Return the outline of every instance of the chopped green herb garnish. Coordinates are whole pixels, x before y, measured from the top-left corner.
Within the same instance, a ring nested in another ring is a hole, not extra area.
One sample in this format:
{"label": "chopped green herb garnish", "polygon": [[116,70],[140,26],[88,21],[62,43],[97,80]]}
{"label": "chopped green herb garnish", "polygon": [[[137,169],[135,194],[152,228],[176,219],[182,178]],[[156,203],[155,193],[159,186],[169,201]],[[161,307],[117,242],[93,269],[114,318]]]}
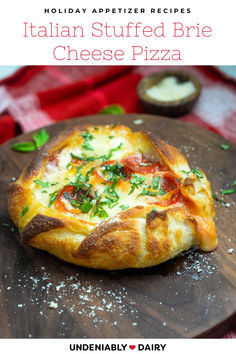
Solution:
{"label": "chopped green herb garnish", "polygon": [[63,197],[71,201],[72,199],[73,201],[73,199],[69,193],[65,192],[63,193]]}
{"label": "chopped green herb garnish", "polygon": [[117,202],[111,206],[108,207],[111,209],[118,205],[120,203]]}
{"label": "chopped green herb garnish", "polygon": [[83,161],[90,162],[95,160],[96,158],[93,156],[87,156],[84,154],[81,155],[83,156],[79,156],[72,154],[74,153],[71,153],[71,157],[75,159],[77,159],[81,161]]}
{"label": "chopped green herb garnish", "polygon": [[70,202],[73,207],[78,209],[80,206],[80,205],[79,201],[71,200],[70,201]]}
{"label": "chopped green herb garnish", "polygon": [[1,225],[10,229],[11,232],[14,232],[15,230],[15,228],[9,224],[6,223],[2,223]]}
{"label": "chopped green herb garnish", "polygon": [[54,192],[50,194],[50,197],[48,207],[52,207],[51,206],[56,199],[58,195],[59,191],[54,191]]}
{"label": "chopped green herb garnish", "polygon": [[86,131],[81,133],[81,136],[86,140],[93,140],[93,135],[86,130]]}
{"label": "chopped green herb garnish", "polygon": [[92,146],[90,145],[89,140],[88,142],[87,140],[83,143],[82,148],[86,150],[93,151],[94,150]]}
{"label": "chopped green herb garnish", "polygon": [[133,193],[135,189],[138,189],[140,185],[141,186],[144,182],[144,180],[145,180],[143,176],[135,175],[133,175],[131,181],[130,179],[131,188],[128,194],[129,194],[129,195]]}
{"label": "chopped green herb garnish", "polygon": [[193,173],[198,177],[201,178],[205,177],[204,176],[201,171],[196,169],[191,169],[193,170],[187,171],[182,170],[182,172],[186,174]]}
{"label": "chopped green herb garnish", "polygon": [[161,188],[158,192],[158,195],[165,195],[167,193],[162,189]]}
{"label": "chopped green herb garnish", "polygon": [[51,184],[51,186],[54,186],[58,184],[60,182],[54,182],[49,184]]}
{"label": "chopped green herb garnish", "polygon": [[130,206],[120,205],[120,208],[123,210],[127,210],[129,207]]}
{"label": "chopped green herb garnish", "polygon": [[112,165],[106,165],[102,166],[103,174],[111,173],[109,174],[113,175],[116,175],[122,178],[124,178],[123,171],[123,166],[122,166],[118,163],[116,163]]}
{"label": "chopped green herb garnish", "polygon": [[85,201],[81,206],[80,209],[83,213],[88,213],[92,207],[92,204],[90,200]]}
{"label": "chopped green herb garnish", "polygon": [[93,135],[86,130],[86,131],[81,133],[81,135],[85,140],[82,146],[83,149],[92,151],[94,150],[92,146],[90,145],[89,141],[92,140],[93,140]]}
{"label": "chopped green herb garnish", "polygon": [[39,185],[44,188],[48,188],[49,187],[49,183],[47,182],[43,182],[39,180],[34,180],[33,182]]}
{"label": "chopped green herb garnish", "polygon": [[28,209],[28,205],[26,205],[23,209],[20,214],[20,217],[22,217],[27,213]]}
{"label": "chopped green herb garnish", "polygon": [[93,129],[97,131],[100,129],[96,126],[94,126]]}
{"label": "chopped green herb garnish", "polygon": [[105,218],[109,216],[105,210],[102,206],[98,204],[98,205],[95,206],[92,211],[91,216],[97,216],[101,218]]}
{"label": "chopped green herb garnish", "polygon": [[91,169],[87,171],[85,177],[85,181],[88,182],[89,180],[90,175],[92,174],[95,168],[93,166]]}
{"label": "chopped green herb garnish", "polygon": [[217,201],[224,205],[228,204],[227,203],[219,198],[218,197],[216,194],[213,194],[212,197]]}
{"label": "chopped green herb garnish", "polygon": [[226,195],[234,193],[236,191],[234,189],[231,189],[227,190],[222,190],[221,193],[222,195]]}
{"label": "chopped green herb garnish", "polygon": [[49,193],[45,190],[44,190],[42,191],[40,192],[42,193]]}
{"label": "chopped green herb garnish", "polygon": [[9,224],[5,223],[1,223],[2,226],[10,228],[12,226]]}
{"label": "chopped green herb garnish", "polygon": [[72,183],[70,184],[77,186],[75,187],[80,187],[81,183],[82,182],[86,182],[86,180],[84,176],[83,177],[82,173],[79,172],[74,183]]}
{"label": "chopped green herb garnish", "polygon": [[226,144],[221,144],[221,149],[225,150],[229,150],[230,149],[230,145]]}
{"label": "chopped green herb garnish", "polygon": [[160,176],[156,176],[158,177],[154,177],[152,181],[153,187],[153,189],[157,190],[159,187]]}
{"label": "chopped green herb garnish", "polygon": [[107,196],[106,194],[105,198],[106,198],[108,202],[105,204],[109,204],[110,207],[111,205],[111,204],[115,203],[119,200],[119,196],[115,190],[116,186],[120,179],[115,176],[113,176],[111,180],[112,182],[112,184],[107,186],[103,192],[102,194],[105,195],[105,193],[106,193],[110,194]]}
{"label": "chopped green herb garnish", "polygon": [[108,136],[109,139],[111,139],[115,138],[115,136]]}
{"label": "chopped green herb garnish", "polygon": [[112,157],[113,152],[118,151],[121,147],[123,144],[124,143],[120,143],[117,147],[110,149],[107,155],[103,155],[99,157],[104,161],[106,161],[110,160],[111,156]]}
{"label": "chopped green herb garnish", "polygon": [[142,192],[138,195],[138,197],[141,196],[145,195],[152,196],[157,196],[158,194],[158,192],[152,192],[144,188],[143,188]]}
{"label": "chopped green herb garnish", "polygon": [[72,167],[71,163],[68,163],[66,166],[66,167],[69,171]]}

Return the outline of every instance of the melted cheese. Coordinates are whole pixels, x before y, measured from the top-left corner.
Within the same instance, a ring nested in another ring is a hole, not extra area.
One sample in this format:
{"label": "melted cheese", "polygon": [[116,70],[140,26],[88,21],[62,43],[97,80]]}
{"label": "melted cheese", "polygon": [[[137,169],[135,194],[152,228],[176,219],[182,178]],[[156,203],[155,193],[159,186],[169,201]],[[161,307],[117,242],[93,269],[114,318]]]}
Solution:
{"label": "melted cheese", "polygon": [[[41,185],[37,183],[32,183],[31,186],[32,197],[37,211],[49,210],[49,214],[60,217],[63,210],[58,210],[56,203],[53,201],[48,209],[50,198],[55,195],[66,186],[75,182],[79,173],[85,176],[87,172],[94,168],[86,183],[91,185],[91,189],[90,194],[93,198],[99,195],[104,199],[110,173],[104,174],[103,166],[105,160],[99,157],[106,155],[107,159],[113,161],[112,164],[119,163],[128,155],[138,153],[142,147],[140,144],[140,137],[131,132],[128,128],[119,126],[119,130],[106,125],[106,127],[101,127],[97,130],[92,127],[88,128],[88,133],[93,136],[88,139],[89,149],[84,146],[86,139],[79,134],[74,136],[69,143],[65,147],[58,151],[54,161],[47,160],[38,179],[45,184],[45,188]],[[122,212],[122,206],[130,208],[137,206],[150,206],[154,201],[165,197],[161,196],[140,196],[141,191],[145,188],[152,192],[157,192],[153,187],[153,179],[159,173],[150,173],[142,174],[133,172],[133,174],[144,178],[143,183],[139,185],[130,194],[132,185],[129,179],[120,179],[115,188],[115,192],[120,196],[116,203],[112,203],[111,207],[104,205],[103,208],[109,217],[113,217]],[[197,222],[197,231],[199,236],[201,249],[208,251],[213,250],[217,245],[214,223],[209,217],[205,218],[198,216],[194,213],[193,217]],[[79,212],[73,213],[74,208],[68,198],[62,197],[62,202],[66,208],[63,212],[63,217],[79,220],[88,223],[100,223],[103,219],[97,216],[90,217],[95,203],[94,199],[91,202],[93,206],[89,212]],[[188,215],[192,211],[186,204],[182,204],[179,200],[178,203],[166,207],[158,205],[158,210],[164,210],[177,205],[188,209]],[[73,159],[73,155],[82,158],[94,157],[94,161],[88,161],[78,168],[83,163],[78,159]],[[155,160],[161,161],[155,150],[155,154],[150,152],[149,156],[155,156]],[[164,172],[159,172],[160,178],[159,182],[161,187]]]}

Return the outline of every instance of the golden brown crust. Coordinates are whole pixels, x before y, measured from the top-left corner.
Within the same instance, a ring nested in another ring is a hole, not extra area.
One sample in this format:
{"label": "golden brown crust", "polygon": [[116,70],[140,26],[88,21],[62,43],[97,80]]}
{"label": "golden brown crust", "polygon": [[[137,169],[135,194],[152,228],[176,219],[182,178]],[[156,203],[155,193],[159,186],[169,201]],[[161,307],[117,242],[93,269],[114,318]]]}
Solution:
{"label": "golden brown crust", "polygon": [[[35,152],[34,157],[27,165],[23,171],[21,177],[23,182],[27,182],[29,180],[40,171],[45,160],[57,150],[62,148],[78,129],[79,128],[75,127],[67,130],[62,133],[59,137],[55,137],[49,142],[42,147],[41,147]],[[86,126],[81,126],[79,131],[83,131],[86,130]]]}
{"label": "golden brown crust", "polygon": [[54,229],[65,227],[65,223],[61,220],[57,218],[50,217],[43,215],[37,214],[37,215],[33,217],[29,223],[24,227],[21,233],[21,241],[24,243],[30,243],[30,241],[34,236],[51,230]]}
{"label": "golden brown crust", "polygon": [[157,136],[150,132],[142,132],[152,143],[155,148],[161,156],[166,164],[170,167],[176,166],[180,163],[188,164],[184,156],[174,147],[166,143],[162,140],[157,137]]}
{"label": "golden brown crust", "polygon": [[[75,127],[66,131],[60,136],[55,138],[42,148],[38,150],[30,164],[25,168],[18,181],[9,185],[8,198],[9,214],[21,231],[21,238],[22,242],[47,251],[66,261],[83,266],[106,269],[140,268],[159,264],[194,246],[200,246],[204,251],[212,250],[218,245],[213,221],[214,211],[210,188],[210,185],[205,176],[200,181],[196,175],[187,176],[181,171],[190,169],[184,156],[177,150],[152,134],[144,132],[132,133],[125,127],[121,126],[116,128],[116,132],[122,134],[130,134],[130,141],[136,142],[138,147],[143,147],[144,155],[150,156],[151,160],[159,160],[180,182],[181,198],[176,205],[163,206],[153,205],[137,205],[99,222],[92,219],[86,221],[74,218],[66,213],[61,214],[55,210],[44,206],[38,202],[34,194],[35,181],[45,168],[46,163],[54,153],[61,150],[83,131],[88,130],[90,126]],[[30,210],[22,216],[22,211],[26,205],[30,206]]]}
{"label": "golden brown crust", "polygon": [[8,208],[9,214],[16,226],[20,226],[18,222],[20,218],[20,214],[24,207],[25,203],[25,195],[26,195],[24,187],[19,184],[16,181],[15,183],[11,183],[8,188]]}

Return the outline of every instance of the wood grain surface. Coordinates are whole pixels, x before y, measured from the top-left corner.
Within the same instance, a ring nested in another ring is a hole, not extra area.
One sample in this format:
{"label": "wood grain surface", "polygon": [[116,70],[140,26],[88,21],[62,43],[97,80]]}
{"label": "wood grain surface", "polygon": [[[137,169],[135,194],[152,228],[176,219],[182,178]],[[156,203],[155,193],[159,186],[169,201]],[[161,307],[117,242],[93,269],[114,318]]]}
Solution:
{"label": "wood grain surface", "polygon": [[[7,213],[7,188],[12,179],[17,178],[25,165],[32,157],[32,153],[19,153],[11,150],[12,143],[32,139],[32,132],[18,137],[0,147],[0,186],[1,190],[0,219],[0,236],[1,240],[0,255],[0,338],[7,338],[135,338],[165,338],[218,337],[235,326],[236,294],[236,193],[224,197],[230,208],[215,201],[217,231],[219,239],[219,248],[213,253],[203,253],[194,249],[175,259],[158,266],[146,269],[109,272],[87,269],[66,263],[42,251],[20,244],[17,230],[14,230],[1,223],[12,224]],[[64,129],[79,124],[106,124],[118,121],[129,126],[135,130],[143,129],[151,131],[167,142],[177,147],[187,158],[192,168],[202,168],[211,182],[213,193],[218,192],[219,198],[221,189],[231,189],[236,176],[236,148],[230,142],[230,150],[224,151],[220,146],[227,141],[212,132],[175,120],[147,115],[134,115],[112,116],[102,115],[69,120],[46,128],[52,138]],[[137,125],[133,123],[137,119],[143,119],[143,125]],[[233,253],[228,253],[228,249],[234,249]],[[50,308],[54,303],[59,307]]]}

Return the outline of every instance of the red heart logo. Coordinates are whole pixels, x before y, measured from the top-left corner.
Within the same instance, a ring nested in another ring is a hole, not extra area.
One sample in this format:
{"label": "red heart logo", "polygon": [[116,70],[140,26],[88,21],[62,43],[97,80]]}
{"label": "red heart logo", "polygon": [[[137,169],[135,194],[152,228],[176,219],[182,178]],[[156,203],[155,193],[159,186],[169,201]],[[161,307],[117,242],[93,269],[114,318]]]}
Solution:
{"label": "red heart logo", "polygon": [[137,347],[134,345],[129,345],[129,347],[132,351],[133,350]]}

